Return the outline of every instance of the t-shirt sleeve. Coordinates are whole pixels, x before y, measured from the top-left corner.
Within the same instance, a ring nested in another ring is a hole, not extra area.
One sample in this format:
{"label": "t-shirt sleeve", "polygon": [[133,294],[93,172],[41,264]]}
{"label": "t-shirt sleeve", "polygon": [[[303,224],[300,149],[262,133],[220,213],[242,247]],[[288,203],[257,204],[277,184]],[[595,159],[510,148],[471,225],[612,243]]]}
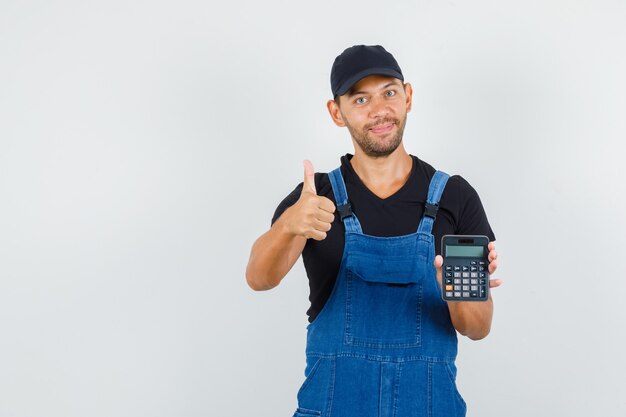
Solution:
{"label": "t-shirt sleeve", "polygon": [[300,183],[288,196],[283,199],[276,209],[273,217],[271,222],[272,226],[278,219],[286,209],[290,207],[298,201],[302,192],[303,183]]}
{"label": "t-shirt sleeve", "polygon": [[475,189],[462,177],[458,176],[460,183],[459,189],[461,205],[457,226],[456,234],[461,234],[486,235],[490,241],[495,241],[495,236],[489,223],[481,201],[479,196]]}

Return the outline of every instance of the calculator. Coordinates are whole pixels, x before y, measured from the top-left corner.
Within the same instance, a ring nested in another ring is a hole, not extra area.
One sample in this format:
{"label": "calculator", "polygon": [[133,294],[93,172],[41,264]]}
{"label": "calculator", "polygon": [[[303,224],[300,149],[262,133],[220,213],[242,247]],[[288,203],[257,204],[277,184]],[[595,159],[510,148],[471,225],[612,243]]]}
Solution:
{"label": "calculator", "polygon": [[488,297],[489,286],[488,259],[488,236],[476,235],[444,235],[442,239],[442,244],[441,248],[443,256],[442,277],[442,298],[447,301],[486,301]]}

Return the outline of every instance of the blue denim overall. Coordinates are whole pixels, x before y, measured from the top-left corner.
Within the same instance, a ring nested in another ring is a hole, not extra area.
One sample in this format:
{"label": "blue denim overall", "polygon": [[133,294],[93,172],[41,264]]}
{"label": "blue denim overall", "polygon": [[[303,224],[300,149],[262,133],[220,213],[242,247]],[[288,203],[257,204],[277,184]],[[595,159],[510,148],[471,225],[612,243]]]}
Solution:
{"label": "blue denim overall", "polygon": [[329,174],[339,214],[345,226],[345,246],[337,279],[330,297],[316,318],[308,327],[306,354],[307,358],[306,378],[298,393],[298,408],[293,417],[315,416],[330,417],[447,417],[465,416],[466,406],[455,385],[457,340],[446,303],[442,299],[433,264],[435,248],[432,228],[438,204],[448,178],[447,174],[437,171],[430,182],[425,213],[415,233],[401,236],[379,237],[363,234],[359,221],[351,210],[341,170],[337,168]]}

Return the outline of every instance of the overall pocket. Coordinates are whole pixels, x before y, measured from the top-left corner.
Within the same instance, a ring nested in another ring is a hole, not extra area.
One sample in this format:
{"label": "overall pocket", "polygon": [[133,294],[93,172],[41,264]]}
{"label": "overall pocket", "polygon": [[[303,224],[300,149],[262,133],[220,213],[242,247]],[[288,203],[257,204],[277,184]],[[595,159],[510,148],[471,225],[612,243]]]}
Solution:
{"label": "overall pocket", "polygon": [[325,410],[331,397],[335,371],[335,358],[330,358],[318,357],[309,370],[308,374],[305,379],[297,394],[298,404],[298,408],[293,416],[322,416],[321,410]]}
{"label": "overall pocket", "polygon": [[421,342],[420,333],[421,309],[423,290],[424,263],[417,260],[417,254],[411,257],[403,255],[371,256],[361,253],[349,254],[346,272],[346,286],[347,284],[345,343],[350,345],[380,348],[407,348],[419,346]]}
{"label": "overall pocket", "polygon": [[440,363],[432,364],[432,382],[431,380],[432,389],[431,404],[432,414],[436,416],[457,417],[464,417],[466,414],[466,404],[459,392],[456,385],[456,369],[452,363]]}

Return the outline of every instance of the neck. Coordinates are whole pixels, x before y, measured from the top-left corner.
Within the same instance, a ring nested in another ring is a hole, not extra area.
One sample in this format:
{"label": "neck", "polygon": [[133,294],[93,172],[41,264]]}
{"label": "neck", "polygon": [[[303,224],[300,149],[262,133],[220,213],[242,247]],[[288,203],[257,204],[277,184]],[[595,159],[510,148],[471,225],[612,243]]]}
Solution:
{"label": "neck", "polygon": [[365,154],[356,146],[355,153],[350,162],[354,170],[364,184],[371,190],[378,190],[383,194],[387,194],[388,190],[397,189],[399,185],[403,185],[409,177],[412,169],[413,162],[411,157],[406,151],[401,143],[395,151],[388,156],[375,158]]}

